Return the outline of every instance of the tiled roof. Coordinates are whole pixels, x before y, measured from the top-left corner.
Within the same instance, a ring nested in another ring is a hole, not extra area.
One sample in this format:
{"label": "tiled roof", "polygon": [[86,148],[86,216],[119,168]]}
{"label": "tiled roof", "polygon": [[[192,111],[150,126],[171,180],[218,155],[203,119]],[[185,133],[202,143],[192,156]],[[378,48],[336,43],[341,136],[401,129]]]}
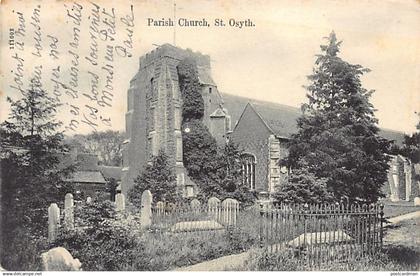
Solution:
{"label": "tiled roof", "polygon": [[[290,137],[290,135],[297,132],[297,125],[296,120],[301,114],[300,108],[298,108],[276,103],[252,99],[228,94],[220,93],[223,99],[224,105],[232,119],[232,123],[236,124],[245,108],[248,102],[252,107],[261,117],[270,129],[277,135],[283,137]],[[402,145],[404,138],[404,133],[397,131],[385,129],[380,129],[379,134],[384,138],[395,141],[397,145]]]}
{"label": "tiled roof", "polygon": [[101,184],[105,184],[106,182],[101,172],[99,171],[77,171],[73,173],[71,178],[66,181],[77,183],[82,183]]}
{"label": "tiled roof", "polygon": [[121,167],[113,166],[99,166],[99,170],[101,171],[104,178],[113,178],[118,181],[122,180],[121,179],[121,175],[122,169]]}

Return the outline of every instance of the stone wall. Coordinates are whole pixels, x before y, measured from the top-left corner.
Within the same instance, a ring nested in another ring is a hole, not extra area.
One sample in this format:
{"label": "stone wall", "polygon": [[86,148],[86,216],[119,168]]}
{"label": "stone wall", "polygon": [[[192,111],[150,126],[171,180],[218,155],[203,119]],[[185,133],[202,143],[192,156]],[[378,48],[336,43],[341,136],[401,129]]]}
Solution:
{"label": "stone wall", "polygon": [[139,71],[131,81],[128,96],[126,119],[126,132],[127,138],[124,142],[123,159],[122,192],[126,195],[134,183],[134,180],[143,169],[152,156],[157,154],[160,149],[164,150],[170,158],[169,162],[175,169],[178,184],[185,195],[191,194],[191,186],[194,185],[187,175],[182,160],[182,131],[181,127],[182,117],[182,99],[178,81],[177,66],[180,61],[187,57],[193,57],[196,61],[199,68],[199,76],[205,108],[205,115],[203,121],[208,128],[210,121],[209,116],[216,108],[222,104],[222,100],[210,75],[210,60],[209,56],[165,44],[141,57]]}
{"label": "stone wall", "polygon": [[261,119],[249,105],[247,105],[242,116],[231,135],[231,139],[246,153],[254,155],[256,159],[255,170],[255,191],[268,191],[269,183],[269,139],[268,139],[271,133]]}

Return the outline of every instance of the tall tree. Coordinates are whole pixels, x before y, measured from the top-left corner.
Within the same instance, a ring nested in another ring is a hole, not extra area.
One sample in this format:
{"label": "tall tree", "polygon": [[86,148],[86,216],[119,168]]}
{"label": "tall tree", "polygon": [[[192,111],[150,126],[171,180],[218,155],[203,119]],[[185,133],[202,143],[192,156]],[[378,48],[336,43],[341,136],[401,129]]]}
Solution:
{"label": "tall tree", "polygon": [[177,190],[176,176],[174,170],[169,166],[168,157],[164,151],[160,150],[157,156],[153,156],[150,164],[147,164],[142,174],[139,175],[134,181],[134,185],[128,194],[129,200],[137,207],[141,207],[141,199],[142,193],[146,190],[150,190],[155,201],[175,202],[181,195],[181,191]]}
{"label": "tall tree", "polygon": [[[6,99],[11,105],[11,111],[8,119],[0,125],[2,134],[1,138],[2,176],[2,232],[3,244],[8,244],[10,247],[2,257],[3,264],[9,269],[17,269],[22,270],[25,266],[25,259],[15,254],[22,253],[12,248],[16,246],[23,246],[22,242],[32,241],[46,234],[45,220],[47,207],[50,203],[62,201],[66,192],[71,191],[71,187],[62,180],[70,172],[72,168],[60,169],[60,155],[67,150],[62,144],[63,134],[58,131],[61,124],[54,118],[59,104],[48,95],[38,82],[32,80],[28,89],[20,100],[15,101],[10,98]],[[27,243],[28,249],[31,243]]]}
{"label": "tall tree", "polygon": [[109,130],[105,131],[93,132],[86,135],[78,134],[67,138],[66,141],[70,146],[75,148],[81,152],[92,153],[97,155],[100,163],[103,165],[114,166],[121,166],[122,158],[122,144],[124,139],[124,135],[118,131]]}
{"label": "tall tree", "polygon": [[387,179],[386,175],[388,168],[388,158],[385,154],[390,142],[378,135],[377,120],[374,115],[374,109],[369,100],[373,92],[362,87],[361,76],[370,71],[360,65],[353,65],[343,60],[338,56],[341,44],[333,31],[329,37],[326,45],[321,45],[321,54],[317,56],[316,62],[312,73],[308,78],[311,84],[307,88],[308,103],[302,105],[303,114],[298,120],[298,133],[293,135],[290,145],[290,153],[288,159],[289,166],[293,168],[299,168],[300,164],[305,164],[309,172],[314,174],[318,178],[326,178],[328,191],[332,193],[337,201],[346,196],[350,200],[365,200],[373,203],[381,194],[380,188]]}

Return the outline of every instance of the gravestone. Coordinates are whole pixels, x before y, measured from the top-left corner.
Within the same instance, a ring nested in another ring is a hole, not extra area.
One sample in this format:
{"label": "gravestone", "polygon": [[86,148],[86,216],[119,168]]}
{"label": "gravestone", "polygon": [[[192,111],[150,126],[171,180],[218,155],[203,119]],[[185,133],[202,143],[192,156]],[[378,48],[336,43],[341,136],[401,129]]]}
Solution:
{"label": "gravestone", "polygon": [[141,214],[140,223],[142,229],[145,229],[150,227],[152,223],[152,202],[153,198],[151,193],[149,190],[145,190],[142,194],[141,203],[141,209],[140,216]]}
{"label": "gravestone", "polygon": [[221,202],[218,198],[214,197],[210,197],[212,198],[209,198],[207,206],[208,208],[208,213],[212,218],[216,220],[220,220],[221,215],[220,212],[220,202]]}
{"label": "gravestone", "polygon": [[236,226],[237,216],[239,212],[239,203],[236,199],[226,198],[222,203],[222,223],[226,226]]}
{"label": "gravestone", "polygon": [[66,230],[73,230],[74,228],[74,203],[73,196],[71,193],[67,193],[65,197],[64,208],[64,226]]}
{"label": "gravestone", "polygon": [[116,194],[115,200],[116,204],[116,211],[121,211],[125,210],[125,198],[124,194],[120,193]]}
{"label": "gravestone", "polygon": [[70,253],[66,249],[62,247],[57,247],[51,249],[48,251],[41,254],[42,264],[44,271],[79,271],[81,267],[81,263],[78,259],[74,259]]}
{"label": "gravestone", "polygon": [[52,203],[48,209],[48,241],[50,242],[54,242],[57,238],[59,228],[60,218],[60,210],[56,203]]}
{"label": "gravestone", "polygon": [[89,195],[86,199],[86,201],[89,205],[92,201],[92,199]]}
{"label": "gravestone", "polygon": [[193,199],[190,204],[191,208],[194,213],[196,213],[200,212],[201,206],[201,204],[199,200],[195,199]]}
{"label": "gravestone", "polygon": [[415,197],[414,200],[414,206],[420,206],[420,197]]}

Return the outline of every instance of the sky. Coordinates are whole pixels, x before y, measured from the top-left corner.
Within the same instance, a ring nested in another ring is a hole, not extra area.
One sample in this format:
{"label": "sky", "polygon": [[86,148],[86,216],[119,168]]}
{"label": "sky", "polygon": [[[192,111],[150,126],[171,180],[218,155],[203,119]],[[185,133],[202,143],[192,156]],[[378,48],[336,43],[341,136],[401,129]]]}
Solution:
{"label": "sky", "polygon": [[[364,88],[376,90],[371,99],[375,108],[380,127],[412,134],[418,121],[415,111],[420,111],[420,2],[407,0],[342,1],[314,0],[281,1],[261,0],[257,1],[221,0],[217,1],[197,0],[176,0],[176,17],[196,20],[207,19],[211,27],[176,27],[176,46],[206,53],[211,56],[212,76],[221,92],[298,107],[306,101],[306,92],[303,86],[308,84],[306,76],[310,74],[324,37],[334,30],[339,40],[343,40],[340,57],[351,63],[362,65],[372,70],[362,78]],[[72,32],[72,23],[66,15],[68,9],[73,3],[69,1],[7,1],[1,2],[0,19],[2,33],[0,44],[0,121],[6,120],[9,109],[5,97],[19,98],[18,91],[10,88],[14,76],[8,68],[16,68],[16,61],[11,58],[14,52],[9,46],[9,29],[18,27],[17,11],[24,13],[27,28],[25,58],[25,72],[23,80],[27,86],[34,67],[38,64],[43,66],[43,84],[49,92],[54,84],[50,81],[51,69],[59,65],[64,69],[61,78],[63,82],[70,82],[69,68],[72,56],[66,53]],[[133,6],[134,20],[131,57],[115,58],[112,107],[101,108],[102,116],[111,118],[111,124],[98,125],[98,130],[113,129],[123,130],[129,84],[139,67],[139,57],[165,43],[174,44],[174,26],[148,26],[148,19],[174,18],[174,1],[111,1],[101,0],[94,2],[108,10],[114,7],[117,18],[130,13],[130,2]],[[83,57],[89,55],[89,15],[93,5],[87,1],[75,1],[83,6],[79,52],[80,57],[79,72],[79,92],[90,90],[88,71],[93,67]],[[29,23],[35,5],[40,5],[40,25],[42,33],[43,58],[35,57],[29,53],[35,49],[33,36],[35,29]],[[251,19],[255,26],[241,28],[212,26],[215,18],[242,20]],[[49,42],[48,33],[53,35],[59,40],[60,60],[55,62],[48,57]],[[118,39],[122,40],[126,37],[125,26],[119,21],[116,28]],[[93,130],[87,124],[81,124],[74,132],[85,133]],[[65,122],[70,120],[69,111],[62,111],[57,117]],[[105,87],[104,72],[101,72],[99,87]],[[74,105],[83,106],[85,102],[80,96]],[[63,97],[62,102],[68,104],[69,100]],[[99,54],[104,55],[105,51],[101,47]]]}

